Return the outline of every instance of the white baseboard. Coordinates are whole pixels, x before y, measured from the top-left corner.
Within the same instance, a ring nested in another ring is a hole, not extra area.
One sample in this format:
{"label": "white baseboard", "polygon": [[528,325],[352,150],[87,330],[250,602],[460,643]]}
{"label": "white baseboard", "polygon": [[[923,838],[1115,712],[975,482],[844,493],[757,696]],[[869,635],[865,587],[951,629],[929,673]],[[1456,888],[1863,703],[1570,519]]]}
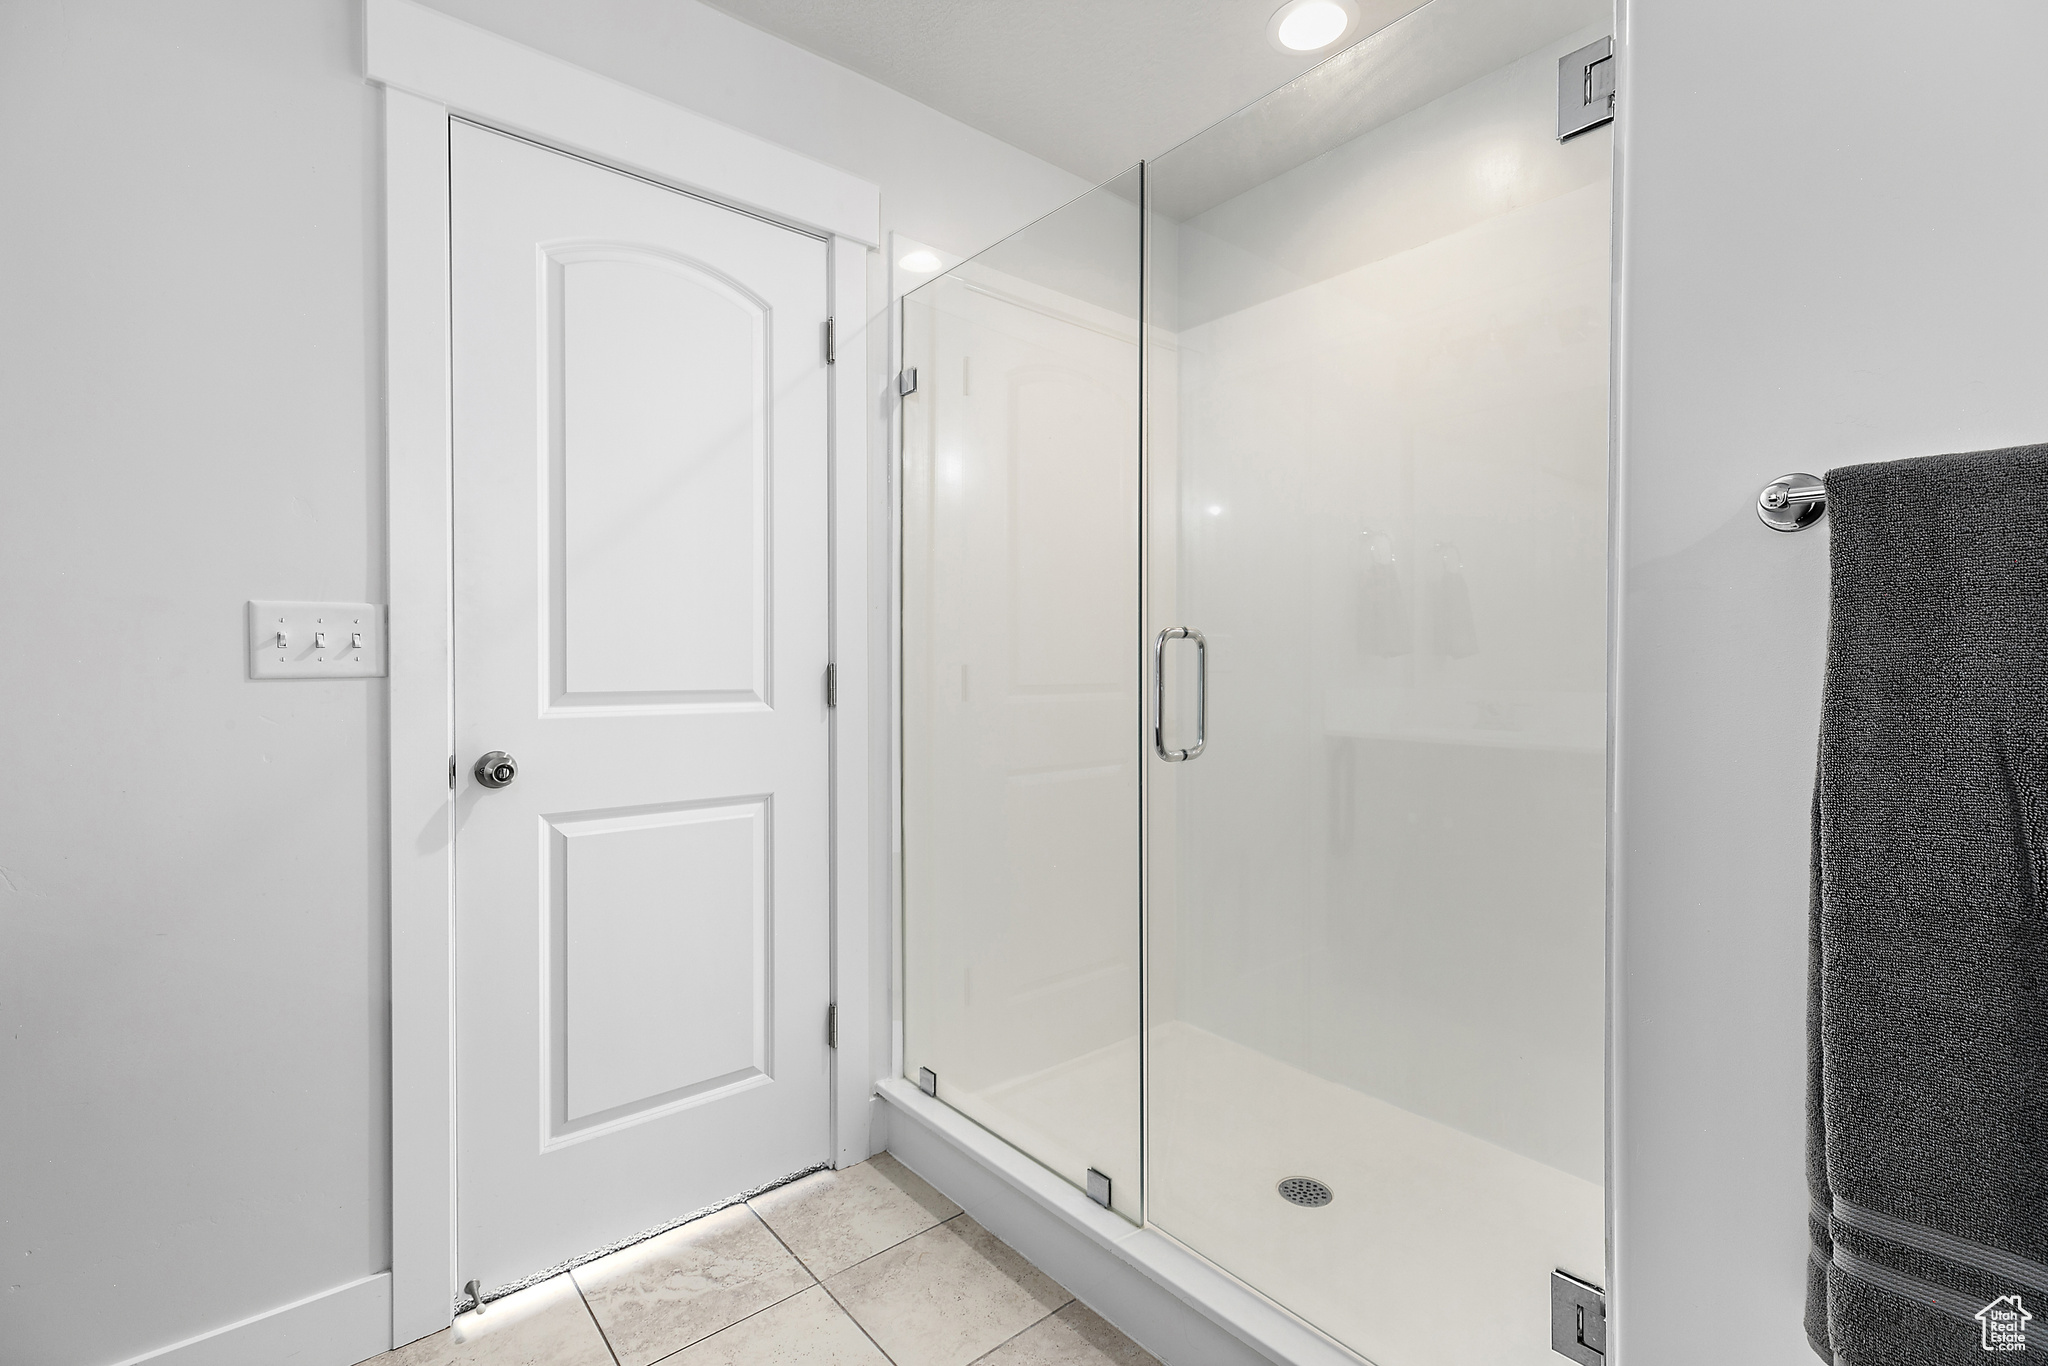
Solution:
{"label": "white baseboard", "polygon": [[120,1366],[353,1366],[391,1348],[391,1273],[380,1272],[223,1327],[123,1361]]}
{"label": "white baseboard", "polygon": [[1168,1366],[1371,1366],[1360,1357],[1155,1229],[1132,1226],[988,1131],[899,1079],[884,1079],[876,1088],[890,1111],[886,1130],[889,1152]]}

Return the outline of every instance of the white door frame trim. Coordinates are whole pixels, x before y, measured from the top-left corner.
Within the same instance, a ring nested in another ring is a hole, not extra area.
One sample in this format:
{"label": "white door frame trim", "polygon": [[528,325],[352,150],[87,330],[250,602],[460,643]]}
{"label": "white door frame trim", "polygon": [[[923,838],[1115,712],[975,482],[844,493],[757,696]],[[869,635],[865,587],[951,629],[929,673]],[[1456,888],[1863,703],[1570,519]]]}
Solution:
{"label": "white door frame trim", "polygon": [[385,194],[391,1000],[392,1344],[403,1344],[448,1325],[456,1293],[453,835],[449,767],[453,749],[451,428],[449,294],[449,120],[459,115],[827,238],[836,360],[828,374],[831,626],[837,693],[832,732],[832,993],[837,1006],[839,1048],[833,1059],[831,1145],[836,1166],[868,1157],[872,1086],[869,939],[869,634],[866,253],[879,242],[879,189],[847,173],[406,0],[365,0],[367,80],[384,87]]}
{"label": "white door frame trim", "polygon": [[879,247],[879,189],[844,171],[408,0],[366,0],[366,65],[370,82],[421,96],[456,113],[605,162],[815,233]]}

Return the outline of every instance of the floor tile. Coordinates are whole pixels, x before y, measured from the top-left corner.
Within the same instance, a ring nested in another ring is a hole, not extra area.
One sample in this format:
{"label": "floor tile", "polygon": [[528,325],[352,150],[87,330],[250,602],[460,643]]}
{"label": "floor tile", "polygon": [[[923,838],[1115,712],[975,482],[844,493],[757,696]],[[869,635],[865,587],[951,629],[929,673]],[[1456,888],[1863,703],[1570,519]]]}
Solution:
{"label": "floor tile", "polygon": [[964,1366],[1057,1309],[1071,1298],[1064,1289],[964,1214],[837,1275],[826,1287],[898,1366]]}
{"label": "floor tile", "polygon": [[482,1313],[461,1314],[449,1328],[369,1360],[364,1366],[612,1366],[613,1358],[569,1276],[561,1275],[488,1304]]}
{"label": "floor tile", "polygon": [[890,1366],[887,1358],[820,1285],[812,1287],[699,1342],[663,1363],[667,1366],[804,1366]]}
{"label": "floor tile", "polygon": [[726,1209],[572,1271],[621,1366],[646,1366],[814,1284],[814,1279],[745,1205]]}
{"label": "floor tile", "polygon": [[752,1200],[754,1210],[818,1278],[827,1278],[959,1214],[960,1208],[886,1153],[850,1168],[818,1173]]}
{"label": "floor tile", "polygon": [[980,1366],[1160,1366],[1155,1358],[1077,1299],[1008,1341],[980,1360]]}

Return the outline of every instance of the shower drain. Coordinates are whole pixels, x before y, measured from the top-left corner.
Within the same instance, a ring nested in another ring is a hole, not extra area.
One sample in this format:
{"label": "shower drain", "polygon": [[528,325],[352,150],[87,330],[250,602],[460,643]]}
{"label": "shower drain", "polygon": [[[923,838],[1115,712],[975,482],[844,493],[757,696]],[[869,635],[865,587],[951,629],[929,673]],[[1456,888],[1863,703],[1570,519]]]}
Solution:
{"label": "shower drain", "polygon": [[1277,1189],[1282,1198],[1298,1206],[1311,1207],[1326,1206],[1333,1201],[1333,1191],[1321,1181],[1301,1176],[1292,1176],[1284,1179],[1278,1183]]}

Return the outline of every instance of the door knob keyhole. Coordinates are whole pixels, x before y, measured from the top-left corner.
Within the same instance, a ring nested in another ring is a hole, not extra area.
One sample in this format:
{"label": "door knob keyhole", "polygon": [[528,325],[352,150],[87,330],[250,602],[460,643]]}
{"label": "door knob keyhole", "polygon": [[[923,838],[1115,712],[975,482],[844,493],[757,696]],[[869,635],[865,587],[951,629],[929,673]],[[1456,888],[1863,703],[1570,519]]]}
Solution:
{"label": "door knob keyhole", "polygon": [[479,758],[473,768],[473,774],[479,784],[487,788],[498,789],[509,786],[515,779],[517,772],[517,762],[508,753],[501,751],[492,751]]}

